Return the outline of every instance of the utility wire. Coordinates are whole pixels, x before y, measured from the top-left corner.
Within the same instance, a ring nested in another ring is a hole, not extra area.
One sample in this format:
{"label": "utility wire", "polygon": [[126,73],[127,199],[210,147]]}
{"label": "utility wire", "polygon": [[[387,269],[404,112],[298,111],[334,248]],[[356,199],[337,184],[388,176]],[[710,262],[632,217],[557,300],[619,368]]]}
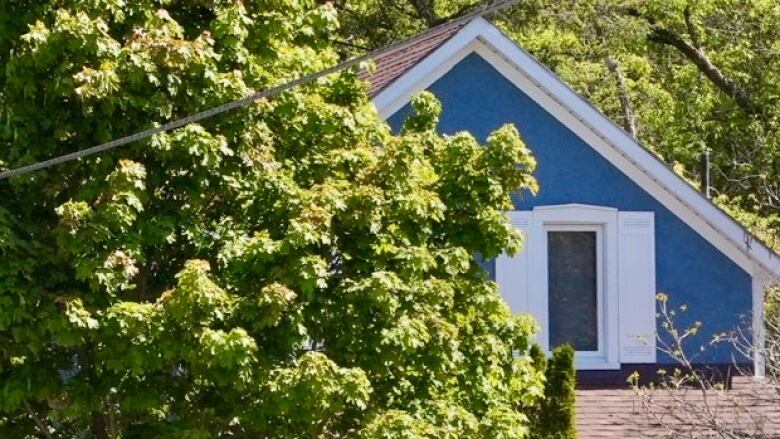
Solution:
{"label": "utility wire", "polygon": [[159,126],[142,131],[101,144],[43,161],[13,169],[0,172],[0,181],[16,176],[40,170],[123,146],[152,136],[156,134],[180,128],[189,124],[210,118],[216,115],[249,105],[259,100],[270,97],[295,87],[318,79],[343,70],[391,51],[402,45],[409,44],[425,39],[431,33],[444,26],[449,26],[465,23],[477,17],[495,12],[515,4],[519,0],[499,0],[483,6],[468,14],[443,23],[415,36],[356,57],[315,73],[309,74],[272,88],[250,94],[243,98],[223,104]]}

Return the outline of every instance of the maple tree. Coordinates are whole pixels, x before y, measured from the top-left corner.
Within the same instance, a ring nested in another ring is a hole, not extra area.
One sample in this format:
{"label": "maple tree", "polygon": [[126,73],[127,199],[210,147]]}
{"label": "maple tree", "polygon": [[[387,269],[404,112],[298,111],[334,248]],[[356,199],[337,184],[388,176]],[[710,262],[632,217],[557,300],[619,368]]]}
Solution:
{"label": "maple tree", "polygon": [[[415,113],[397,136],[378,117],[354,69],[291,90],[268,100],[112,151],[0,182],[0,433],[3,437],[205,437],[520,438],[528,432],[528,417],[517,407],[536,404],[543,391],[542,374],[526,354],[534,322],[511,314],[476,259],[519,250],[522,240],[503,216],[512,192],[535,189],[534,161],[514,127],[502,127],[483,146],[467,133],[445,138],[435,133],[439,103],[427,93],[414,99]],[[245,96],[337,63],[338,55],[329,42],[339,25],[333,6],[293,0],[197,1],[58,0],[8,3],[24,24],[3,22],[0,95],[0,167],[14,168],[126,135]]]}

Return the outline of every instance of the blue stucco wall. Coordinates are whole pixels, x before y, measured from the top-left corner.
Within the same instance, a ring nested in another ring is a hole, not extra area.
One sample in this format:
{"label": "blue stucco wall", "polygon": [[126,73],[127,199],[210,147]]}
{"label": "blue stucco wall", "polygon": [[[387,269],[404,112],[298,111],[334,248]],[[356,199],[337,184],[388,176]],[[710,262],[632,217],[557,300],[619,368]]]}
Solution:
{"label": "blue stucco wall", "polygon": [[[517,195],[514,201],[518,210],[529,210],[535,206],[577,203],[607,206],[622,210],[655,211],[657,289],[669,294],[671,304],[686,304],[689,310],[679,322],[683,324],[698,320],[704,323],[701,334],[688,346],[697,352],[700,345],[707,344],[713,334],[734,329],[752,309],[751,278],[747,273],[704,239],[573,133],[502,76],[477,54],[471,54],[429,88],[444,104],[439,130],[447,135],[465,129],[483,141],[491,132],[505,123],[515,124],[538,160],[537,176],[541,189],[536,197]],[[725,343],[698,356],[701,362],[731,363],[734,352]],[[410,110],[408,105],[389,118],[388,122],[397,130]],[[659,362],[668,363],[672,360],[660,354]]]}

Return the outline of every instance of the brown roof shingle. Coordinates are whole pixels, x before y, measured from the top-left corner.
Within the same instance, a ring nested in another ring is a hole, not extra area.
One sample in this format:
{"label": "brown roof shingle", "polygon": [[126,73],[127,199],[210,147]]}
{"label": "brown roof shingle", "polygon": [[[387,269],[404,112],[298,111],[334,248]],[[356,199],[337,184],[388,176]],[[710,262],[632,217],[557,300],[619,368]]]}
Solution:
{"label": "brown roof shingle", "polygon": [[458,32],[467,23],[461,22],[442,24],[430,30],[409,42],[402,44],[387,52],[381,54],[373,59],[376,68],[372,75],[363,70],[359,75],[362,79],[370,82],[369,93],[372,98],[443,44]]}
{"label": "brown roof shingle", "polygon": [[[576,391],[576,419],[578,438],[583,439],[665,438],[673,437],[698,437],[705,438],[714,437],[702,428],[692,427],[692,422],[685,419],[684,415],[677,419],[667,413],[664,423],[674,426],[674,432],[669,432],[652,416],[646,412],[640,399],[632,389],[581,389]],[[732,389],[728,390],[730,395],[721,396],[713,394],[708,395],[707,402],[712,409],[716,408],[722,417],[721,421],[732,428],[741,426],[743,431],[755,430],[757,421],[763,423],[763,437],[772,438],[780,438],[780,407],[773,389],[754,385],[749,377],[735,377]],[[677,394],[675,398],[682,398],[692,404],[702,404],[702,394],[694,389],[683,394]],[[655,398],[662,406],[674,403],[671,395],[660,391]],[[738,400],[740,409],[735,409],[734,400]],[[744,407],[749,407],[749,414],[742,411]]]}

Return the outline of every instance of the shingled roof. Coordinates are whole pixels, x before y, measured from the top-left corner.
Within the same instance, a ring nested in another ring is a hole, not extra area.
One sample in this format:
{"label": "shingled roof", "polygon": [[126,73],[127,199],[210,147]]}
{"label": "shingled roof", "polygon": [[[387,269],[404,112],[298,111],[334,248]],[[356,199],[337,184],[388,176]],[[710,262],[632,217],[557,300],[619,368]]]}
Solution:
{"label": "shingled roof", "polygon": [[362,71],[359,76],[370,83],[369,92],[371,98],[375,96],[414,66],[456,34],[468,22],[452,22],[435,27],[416,38],[398,46],[391,50],[383,53],[372,59],[376,68],[372,75],[366,71]]}
{"label": "shingled roof", "polygon": [[759,385],[750,377],[734,377],[731,389],[723,393],[709,392],[706,397],[696,388],[674,392],[660,390],[653,398],[654,404],[645,409],[640,398],[633,390],[626,388],[579,389],[576,393],[576,418],[578,437],[582,439],[670,438],[680,437],[693,438],[709,438],[720,437],[704,425],[696,425],[703,420],[688,416],[694,412],[662,410],[661,407],[677,407],[685,401],[685,405],[705,412],[705,403],[708,410],[719,413],[719,424],[725,428],[744,433],[746,437],[780,438],[780,408],[777,404],[776,390],[769,386]]}

